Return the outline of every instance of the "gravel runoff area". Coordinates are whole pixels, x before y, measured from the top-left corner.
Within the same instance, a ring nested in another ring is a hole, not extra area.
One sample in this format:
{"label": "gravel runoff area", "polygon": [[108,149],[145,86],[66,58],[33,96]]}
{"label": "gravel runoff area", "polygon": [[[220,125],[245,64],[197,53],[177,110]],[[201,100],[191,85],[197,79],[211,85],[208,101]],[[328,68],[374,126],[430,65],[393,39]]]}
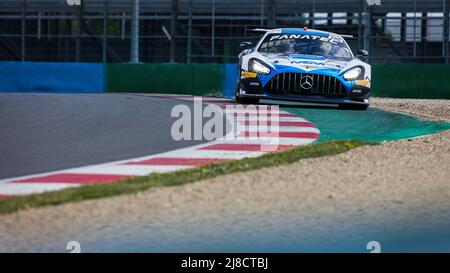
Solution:
{"label": "gravel runoff area", "polygon": [[[223,239],[225,233],[233,244],[232,234],[243,233],[248,238],[262,233],[274,231],[282,225],[288,230],[296,230],[306,237],[327,227],[327,223],[333,222],[339,227],[339,231],[367,225],[374,222],[390,224],[400,233],[405,226],[426,226],[430,221],[450,219],[450,169],[442,166],[450,166],[450,130],[440,134],[358,148],[344,154],[320,158],[303,160],[294,164],[223,176],[179,187],[157,188],[136,194],[37,209],[31,209],[8,215],[0,215],[0,251],[64,251],[65,242],[78,239],[88,245],[101,237],[104,242],[118,240],[117,234],[121,234],[122,239],[132,243],[136,233],[151,233],[153,237],[145,239],[147,244],[163,244],[169,240],[195,247],[195,242],[191,238],[207,234],[210,245]],[[450,101],[428,100],[374,99],[372,104],[379,108],[417,115],[423,118],[450,121]],[[354,217],[355,221],[349,223],[348,217]]]}
{"label": "gravel runoff area", "polygon": [[450,121],[450,100],[436,100],[414,99],[403,99],[381,98],[373,98],[371,101],[371,105],[382,109],[395,112],[399,112],[404,114],[411,115],[424,120],[435,121]]}

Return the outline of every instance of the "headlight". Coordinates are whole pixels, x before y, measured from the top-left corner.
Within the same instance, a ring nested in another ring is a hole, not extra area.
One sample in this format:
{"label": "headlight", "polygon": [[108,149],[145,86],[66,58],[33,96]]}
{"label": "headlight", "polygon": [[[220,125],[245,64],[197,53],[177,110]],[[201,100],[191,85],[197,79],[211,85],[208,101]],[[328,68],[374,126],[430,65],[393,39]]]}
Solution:
{"label": "headlight", "polygon": [[253,72],[255,72],[261,74],[269,74],[270,72],[270,68],[267,67],[267,66],[260,62],[254,59],[251,59],[249,63],[249,70]]}
{"label": "headlight", "polygon": [[360,77],[361,73],[362,73],[362,69],[360,67],[356,67],[352,69],[343,74],[344,79],[349,80],[355,80]]}

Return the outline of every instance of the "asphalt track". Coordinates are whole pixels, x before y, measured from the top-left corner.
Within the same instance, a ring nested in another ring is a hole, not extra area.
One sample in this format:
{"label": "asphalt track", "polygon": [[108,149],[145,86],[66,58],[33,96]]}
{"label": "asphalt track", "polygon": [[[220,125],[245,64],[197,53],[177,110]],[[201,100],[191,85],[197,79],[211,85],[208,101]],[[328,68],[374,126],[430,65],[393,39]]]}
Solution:
{"label": "asphalt track", "polygon": [[[172,123],[170,114],[173,106],[181,102],[177,100],[137,95],[118,94],[0,94],[0,179],[33,174],[118,160],[160,153],[201,143],[207,141],[186,141],[176,142],[170,135]],[[193,103],[185,100],[183,104],[193,108]]]}
{"label": "asphalt track", "polygon": [[[173,106],[180,104],[193,108],[193,100],[180,100],[176,97],[159,97],[134,94],[15,94],[0,94],[0,179],[48,172],[162,153],[199,144],[207,141],[174,141],[170,134],[174,118],[169,117]],[[371,108],[367,111],[349,111],[339,110],[332,106],[315,106],[280,102],[283,108],[296,116],[303,117],[317,125],[321,132],[320,141],[340,139],[356,139],[380,142],[431,134],[450,128],[450,123],[426,122],[407,116]]]}
{"label": "asphalt track", "polygon": [[[252,106],[248,110],[240,107],[221,111],[228,105],[233,106],[234,100],[204,97],[201,101],[205,108],[203,113],[194,96],[186,95],[146,94],[54,95],[37,95],[39,99],[36,104],[33,96],[25,96],[24,101],[6,101],[14,107],[5,110],[3,116],[9,121],[5,126],[5,136],[3,165],[7,179],[0,179],[0,198],[59,190],[90,184],[109,183],[133,177],[180,170],[224,161],[260,156],[267,152],[284,150],[300,145],[305,145],[313,142],[320,136],[320,132],[315,125],[302,118],[278,109],[265,106]],[[217,120],[216,113],[210,113],[207,109],[221,112],[224,125],[233,123],[235,128],[227,127],[227,137],[221,136],[208,142],[186,140],[182,142],[173,141],[171,130],[178,117],[171,118],[172,108],[177,105],[191,108],[191,134],[200,137],[201,129],[217,131],[216,124],[210,123]],[[274,114],[279,115],[279,138],[254,137],[266,133],[267,127],[263,121]],[[205,128],[199,128],[196,113],[214,117],[214,119],[200,117],[200,122]],[[24,98],[17,94],[11,99]],[[20,104],[28,111],[23,114]]]}

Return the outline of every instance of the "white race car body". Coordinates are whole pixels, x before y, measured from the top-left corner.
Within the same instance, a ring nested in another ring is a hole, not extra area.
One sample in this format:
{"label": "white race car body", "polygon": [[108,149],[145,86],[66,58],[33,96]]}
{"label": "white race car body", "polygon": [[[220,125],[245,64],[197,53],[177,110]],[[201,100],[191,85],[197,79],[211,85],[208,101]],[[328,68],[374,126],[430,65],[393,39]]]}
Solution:
{"label": "white race car body", "polygon": [[332,33],[314,30],[287,28],[281,29],[268,30],[255,47],[245,49],[239,56],[239,65],[240,75],[236,93],[237,100],[241,102],[256,102],[260,99],[288,100],[338,104],[342,106],[356,106],[356,108],[365,109],[369,104],[371,81],[371,66],[355,57],[342,36]]}

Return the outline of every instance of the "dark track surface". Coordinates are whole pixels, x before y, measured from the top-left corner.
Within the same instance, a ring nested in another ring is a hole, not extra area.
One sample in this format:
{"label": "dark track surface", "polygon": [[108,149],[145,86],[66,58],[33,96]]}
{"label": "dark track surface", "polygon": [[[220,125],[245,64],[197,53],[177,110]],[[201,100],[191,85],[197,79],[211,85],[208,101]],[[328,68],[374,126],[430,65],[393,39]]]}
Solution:
{"label": "dark track surface", "polygon": [[175,142],[171,136],[171,125],[176,119],[169,116],[174,105],[182,103],[192,108],[193,104],[189,102],[136,95],[121,94],[0,94],[0,178],[6,178],[52,171],[137,157],[168,151],[201,143],[202,141],[189,141]]}

